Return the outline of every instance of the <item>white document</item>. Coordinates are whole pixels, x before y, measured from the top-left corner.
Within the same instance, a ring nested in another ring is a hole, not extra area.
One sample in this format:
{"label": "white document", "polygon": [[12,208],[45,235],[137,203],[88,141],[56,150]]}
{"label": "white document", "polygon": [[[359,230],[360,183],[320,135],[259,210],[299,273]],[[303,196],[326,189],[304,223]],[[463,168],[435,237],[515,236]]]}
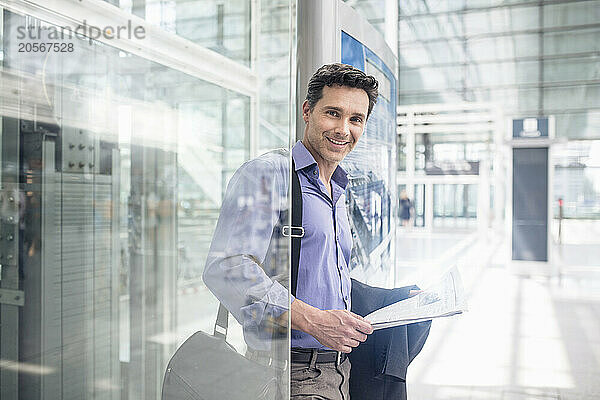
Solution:
{"label": "white document", "polygon": [[436,318],[454,315],[467,311],[467,307],[460,275],[456,267],[453,267],[445,273],[437,283],[417,295],[382,308],[371,313],[363,318],[371,323],[375,330],[380,329],[430,320]]}

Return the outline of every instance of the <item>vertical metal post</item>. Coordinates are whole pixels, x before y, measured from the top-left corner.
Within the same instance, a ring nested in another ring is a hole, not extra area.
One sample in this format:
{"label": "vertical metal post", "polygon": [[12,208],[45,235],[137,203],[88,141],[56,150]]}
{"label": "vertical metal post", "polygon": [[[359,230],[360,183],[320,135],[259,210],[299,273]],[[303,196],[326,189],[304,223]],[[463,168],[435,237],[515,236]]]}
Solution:
{"label": "vertical metal post", "polygon": [[144,146],[131,145],[131,191],[129,201],[130,234],[129,238],[130,254],[130,283],[129,287],[130,309],[130,339],[129,386],[129,399],[144,398],[152,399],[146,395],[145,384],[145,376],[147,375],[145,358],[148,354],[146,347],[147,328],[146,313],[146,282],[147,276],[146,271],[150,272],[150,267],[146,265],[145,253],[153,248],[146,246],[147,221],[146,216],[146,194],[144,189],[145,155]]}
{"label": "vertical metal post", "polygon": [[[120,317],[120,272],[121,264],[120,252],[121,248],[120,239],[120,191],[121,173],[120,152],[118,148],[112,149],[112,173],[111,178],[112,184],[111,220],[111,250],[110,259],[111,271],[110,269],[111,307],[110,312],[112,324],[110,334],[111,363],[110,380],[114,383],[119,383],[121,380],[121,371],[119,359],[119,341],[120,329],[119,325]],[[111,399],[115,400],[120,399],[120,391],[118,387],[112,391]]]}
{"label": "vertical metal post", "polygon": [[[0,399],[5,400],[17,400],[19,396],[18,366],[19,358],[19,306],[2,302],[0,304],[0,358],[3,364],[0,370]],[[2,205],[6,204],[10,208],[11,197],[15,200],[15,193],[11,193],[9,187],[18,188],[20,133],[18,119],[2,117],[2,181],[1,193]],[[20,282],[18,270],[19,248],[18,244],[20,240],[18,226],[14,220],[15,216],[8,212],[12,215],[2,215],[0,225],[0,234],[5,238],[9,235],[13,236],[12,243],[6,243],[4,238],[1,248],[2,275],[0,281],[0,289],[20,290]]]}
{"label": "vertical metal post", "polygon": [[415,170],[415,159],[416,155],[415,142],[416,137],[415,128],[415,113],[413,109],[409,109],[406,114],[407,118],[406,135],[406,147],[407,151],[406,160],[406,173],[408,180],[406,189],[408,197],[414,202],[415,196],[414,184]]}
{"label": "vertical metal post", "polygon": [[129,399],[158,399],[165,367],[172,350],[172,345],[165,345],[150,340],[153,336],[174,331],[175,327],[177,252],[176,172],[176,157],[173,152],[142,145],[131,145],[130,241],[131,262],[130,283],[130,336]]}
{"label": "vertical metal post", "polygon": [[[1,205],[9,211],[0,217],[0,234],[4,238],[0,243],[0,263],[2,267],[0,279],[0,289],[21,290],[19,272],[19,249],[20,237],[18,227],[18,213],[14,212],[15,195],[18,195],[20,155],[20,129],[18,119],[5,117],[0,117],[2,119],[1,158],[2,163],[0,195]],[[4,297],[0,303],[0,358],[3,364],[0,370],[0,400],[17,400],[19,396],[18,364],[19,360],[19,337],[20,329],[19,306],[5,302]],[[18,59],[15,45],[9,40],[15,30],[15,26],[24,24],[25,18],[11,13],[6,10],[2,10],[2,36],[4,51],[3,68],[17,68]],[[10,192],[9,187],[17,190],[16,194]],[[12,241],[7,241],[7,235],[12,235]],[[20,107],[19,101],[16,107]]]}

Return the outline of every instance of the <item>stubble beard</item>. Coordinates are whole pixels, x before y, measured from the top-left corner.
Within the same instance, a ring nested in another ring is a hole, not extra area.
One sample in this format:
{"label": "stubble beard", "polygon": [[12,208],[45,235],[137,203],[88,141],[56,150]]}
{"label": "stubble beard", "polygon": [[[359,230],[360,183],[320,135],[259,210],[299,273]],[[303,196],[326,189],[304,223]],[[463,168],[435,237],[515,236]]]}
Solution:
{"label": "stubble beard", "polygon": [[343,160],[352,149],[352,143],[347,144],[343,152],[337,152],[329,150],[329,142],[327,138],[326,139],[327,132],[325,132],[320,135],[319,142],[316,147],[315,150],[323,160],[330,163],[340,164]]}

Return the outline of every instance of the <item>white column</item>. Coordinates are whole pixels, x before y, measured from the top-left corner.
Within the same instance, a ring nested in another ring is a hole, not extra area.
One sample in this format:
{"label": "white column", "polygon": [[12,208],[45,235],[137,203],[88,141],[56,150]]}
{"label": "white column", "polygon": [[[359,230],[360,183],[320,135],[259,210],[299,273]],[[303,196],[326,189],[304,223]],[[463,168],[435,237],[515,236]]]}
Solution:
{"label": "white column", "polygon": [[405,131],[406,139],[406,147],[407,151],[406,158],[406,166],[407,186],[406,190],[408,196],[413,202],[415,194],[414,188],[415,166],[415,158],[416,154],[415,147],[415,115],[414,110],[410,109],[407,113],[406,117],[407,123]]}
{"label": "white column", "polygon": [[385,0],[385,13],[384,20],[385,40],[388,45],[392,50],[395,56],[399,55],[398,54],[398,0]]}
{"label": "white column", "polygon": [[251,40],[250,53],[250,61],[251,71],[257,76],[256,91],[250,95],[250,116],[249,147],[249,157],[252,159],[258,156],[259,142],[259,101],[260,81],[257,72],[259,58],[258,49],[258,45],[260,38],[260,0],[251,0],[250,8],[251,7],[250,14],[251,20],[250,25],[251,29],[250,36]]}
{"label": "white column", "polygon": [[506,150],[503,141],[504,136],[503,131],[504,124],[502,111],[498,108],[493,111],[494,119],[493,171],[494,199],[494,229],[499,231],[503,229],[504,225],[506,202],[505,187],[507,180],[507,165],[505,165],[507,159],[503,156]]}
{"label": "white column", "polygon": [[490,213],[490,188],[489,169],[489,165],[487,161],[483,160],[480,163],[478,184],[477,213],[477,224],[480,235],[484,235],[487,231],[489,225]]}
{"label": "white column", "polygon": [[433,199],[433,183],[425,183],[425,202],[424,206],[425,222],[425,229],[432,230],[433,226],[433,217],[434,213],[433,210],[434,206]]}

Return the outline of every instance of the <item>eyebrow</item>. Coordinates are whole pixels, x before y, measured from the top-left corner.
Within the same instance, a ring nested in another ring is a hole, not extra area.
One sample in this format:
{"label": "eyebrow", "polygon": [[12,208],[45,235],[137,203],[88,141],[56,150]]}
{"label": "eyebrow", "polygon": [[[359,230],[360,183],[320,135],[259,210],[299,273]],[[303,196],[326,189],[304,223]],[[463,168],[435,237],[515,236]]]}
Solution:
{"label": "eyebrow", "polygon": [[[342,108],[334,106],[325,106],[324,109],[329,110],[334,110],[340,112],[340,113],[345,111]],[[358,112],[352,113],[353,116],[359,116],[363,118],[365,118],[365,114]]]}

